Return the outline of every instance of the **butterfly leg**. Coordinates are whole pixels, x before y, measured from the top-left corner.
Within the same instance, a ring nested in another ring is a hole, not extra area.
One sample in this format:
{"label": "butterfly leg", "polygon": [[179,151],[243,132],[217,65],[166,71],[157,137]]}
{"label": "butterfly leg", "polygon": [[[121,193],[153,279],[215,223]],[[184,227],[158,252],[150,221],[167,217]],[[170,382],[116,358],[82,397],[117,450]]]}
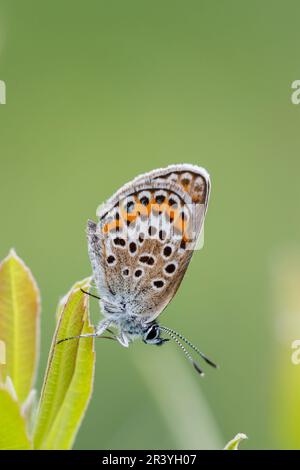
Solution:
{"label": "butterfly leg", "polygon": [[116,337],[116,338],[120,344],[124,347],[128,347],[129,345],[129,340],[127,336],[121,331]]}
{"label": "butterfly leg", "polygon": [[58,343],[55,344],[59,344],[65,341],[73,339],[85,338],[89,338],[91,337],[96,338],[101,337],[107,339],[117,339],[113,336],[111,337],[107,336],[103,336],[104,331],[108,328],[111,323],[112,323],[111,320],[105,319],[101,321],[98,327],[95,332],[96,333],[90,333],[78,335],[66,338],[64,338],[56,342]]}
{"label": "butterfly leg", "polygon": [[112,321],[108,319],[105,319],[101,321],[96,329],[96,336],[101,336],[104,332],[110,325],[112,322]]}
{"label": "butterfly leg", "polygon": [[[110,319],[105,319],[101,321],[96,330],[95,336],[97,337],[101,337],[105,330],[107,330],[111,333],[114,333],[109,330],[108,329],[112,322]],[[121,331],[118,335],[114,335],[113,338],[117,340],[122,346],[127,347],[129,346],[129,340],[126,335],[122,332]]]}

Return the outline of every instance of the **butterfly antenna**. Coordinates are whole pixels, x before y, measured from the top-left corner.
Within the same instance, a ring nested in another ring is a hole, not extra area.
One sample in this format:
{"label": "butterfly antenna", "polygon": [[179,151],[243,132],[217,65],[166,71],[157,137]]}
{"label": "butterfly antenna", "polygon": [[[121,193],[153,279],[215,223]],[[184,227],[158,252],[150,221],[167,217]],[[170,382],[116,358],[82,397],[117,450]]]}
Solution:
{"label": "butterfly antenna", "polygon": [[95,338],[106,339],[110,339],[115,340],[116,338],[108,336],[100,336],[95,333],[90,333],[92,334],[87,334],[74,336],[62,339],[56,342],[56,345],[60,344],[60,343],[74,339],[85,338],[93,337]]}
{"label": "butterfly antenna", "polygon": [[178,339],[172,331],[167,328],[162,328],[172,338],[178,345],[182,350],[187,358],[192,364],[193,366],[196,370],[201,376],[204,376],[204,372],[202,370],[194,360],[190,354],[183,345]]}
{"label": "butterfly antenna", "polygon": [[89,295],[89,296],[97,299],[100,300],[100,297],[90,293],[90,292],[83,290],[85,289],[80,288],[81,292],[82,292],[87,295]]}
{"label": "butterfly antenna", "polygon": [[219,368],[217,367],[219,366],[210,359],[202,352],[181,334],[174,330],[164,326],[160,326],[160,328],[170,334],[171,332],[174,336],[175,335],[183,341],[189,346],[207,363],[211,366],[215,368]]}

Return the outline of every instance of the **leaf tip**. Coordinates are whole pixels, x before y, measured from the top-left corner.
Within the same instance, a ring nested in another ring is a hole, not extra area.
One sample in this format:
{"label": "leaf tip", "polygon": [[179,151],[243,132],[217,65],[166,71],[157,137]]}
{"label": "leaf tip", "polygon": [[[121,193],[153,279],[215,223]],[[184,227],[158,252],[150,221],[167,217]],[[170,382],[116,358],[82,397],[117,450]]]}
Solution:
{"label": "leaf tip", "polygon": [[239,446],[239,445],[243,440],[248,439],[247,435],[243,433],[238,433],[233,439],[228,442],[224,449],[225,450],[238,450]]}
{"label": "leaf tip", "polygon": [[24,266],[26,266],[24,262],[18,255],[14,247],[11,247],[9,251],[7,256],[4,258],[3,262],[13,260],[15,260],[19,262]]}
{"label": "leaf tip", "polygon": [[12,259],[17,259],[19,258],[17,254],[16,253],[15,247],[14,249],[13,247],[11,248],[10,249],[8,253],[5,257],[1,262],[1,267],[6,262],[11,260]]}

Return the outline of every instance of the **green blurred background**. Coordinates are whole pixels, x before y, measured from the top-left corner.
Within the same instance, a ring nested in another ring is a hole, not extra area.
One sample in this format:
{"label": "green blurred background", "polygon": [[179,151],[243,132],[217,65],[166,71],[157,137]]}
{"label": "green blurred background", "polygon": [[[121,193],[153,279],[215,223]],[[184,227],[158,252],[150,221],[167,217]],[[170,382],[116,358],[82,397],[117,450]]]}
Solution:
{"label": "green blurred background", "polygon": [[98,341],[94,395],[76,441],[76,448],[204,448],[221,447],[238,432],[247,433],[249,440],[243,448],[299,448],[300,384],[300,367],[291,364],[291,341],[300,338],[299,174],[300,168],[299,106],[291,104],[291,82],[300,78],[299,59],[299,2],[189,0],[137,1],[75,1],[0,0],[0,79],[7,83],[7,104],[0,106],[0,205],[1,215],[0,258],[4,257],[12,245],[31,268],[40,286],[42,297],[41,361],[37,385],[40,389],[55,322],[55,311],[58,300],[74,282],[91,274],[85,236],[86,219],[95,217],[96,208],[120,186],[140,173],[172,163],[189,162],[206,167],[212,176],[212,194],[206,223],[204,249],[195,255],[179,292],[163,315],[165,324],[179,330],[214,358],[221,366],[219,372],[206,368],[206,378],[199,379],[174,345],[170,344],[161,349],[135,343],[128,351],[111,342]]}

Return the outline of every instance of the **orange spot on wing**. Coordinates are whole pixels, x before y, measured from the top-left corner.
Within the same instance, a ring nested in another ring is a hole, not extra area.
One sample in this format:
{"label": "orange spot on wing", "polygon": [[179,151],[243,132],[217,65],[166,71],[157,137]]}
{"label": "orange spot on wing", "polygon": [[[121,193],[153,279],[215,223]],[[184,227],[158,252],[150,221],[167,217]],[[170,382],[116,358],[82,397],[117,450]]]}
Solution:
{"label": "orange spot on wing", "polygon": [[182,233],[185,233],[187,223],[180,218],[182,217],[178,217],[175,221],[174,224],[174,228]]}
{"label": "orange spot on wing", "polygon": [[169,211],[169,215],[170,219],[175,220],[177,220],[179,217],[179,210],[176,208],[172,208],[174,207],[170,206]]}
{"label": "orange spot on wing", "polygon": [[185,191],[188,191],[190,185],[190,181],[184,180],[182,180],[181,183],[181,185]]}
{"label": "orange spot on wing", "polygon": [[137,214],[143,216],[148,216],[149,214],[148,210],[148,206],[144,206],[142,203],[138,202],[136,206],[137,206]]}
{"label": "orange spot on wing", "polygon": [[103,231],[104,233],[108,233],[112,230],[114,230],[119,229],[123,227],[123,222],[120,220],[116,220],[115,218],[115,220],[109,223],[106,223],[103,227]]}

